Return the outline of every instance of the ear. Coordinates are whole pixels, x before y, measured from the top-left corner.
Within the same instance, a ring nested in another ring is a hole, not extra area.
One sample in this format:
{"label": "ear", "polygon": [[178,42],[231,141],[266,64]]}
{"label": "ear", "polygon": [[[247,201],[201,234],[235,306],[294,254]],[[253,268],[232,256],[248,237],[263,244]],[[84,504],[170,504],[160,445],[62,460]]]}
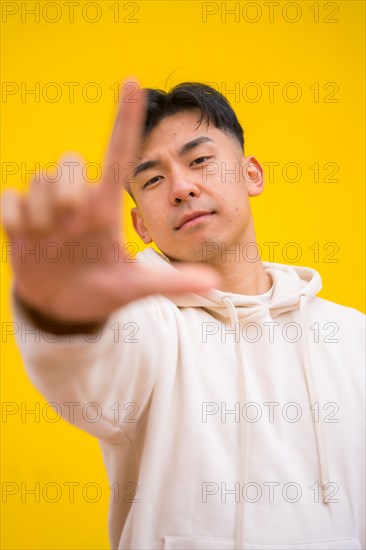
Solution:
{"label": "ear", "polygon": [[131,209],[131,215],[133,227],[140,237],[145,244],[148,244],[152,242],[152,238],[151,238],[147,229],[144,224],[143,220],[138,210],[139,209],[135,207]]}
{"label": "ear", "polygon": [[249,196],[256,196],[262,193],[264,186],[264,172],[263,168],[254,156],[249,156],[244,158],[243,168],[243,172],[245,183],[246,181]]}

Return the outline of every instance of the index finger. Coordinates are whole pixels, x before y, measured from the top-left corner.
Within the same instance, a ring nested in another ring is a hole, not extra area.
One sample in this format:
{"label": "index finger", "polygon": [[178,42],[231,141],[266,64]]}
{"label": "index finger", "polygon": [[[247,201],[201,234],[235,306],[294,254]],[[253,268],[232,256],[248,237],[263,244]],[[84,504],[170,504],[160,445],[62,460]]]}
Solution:
{"label": "index finger", "polygon": [[146,108],[147,100],[145,91],[139,87],[139,83],[136,78],[132,77],[125,80],[121,88],[121,94],[117,113],[114,126],[108,147],[101,185],[107,190],[116,192],[116,188],[120,193],[122,185],[126,187],[125,179],[132,174],[135,166],[134,155],[138,149],[139,141],[143,132],[143,126],[146,115]]}

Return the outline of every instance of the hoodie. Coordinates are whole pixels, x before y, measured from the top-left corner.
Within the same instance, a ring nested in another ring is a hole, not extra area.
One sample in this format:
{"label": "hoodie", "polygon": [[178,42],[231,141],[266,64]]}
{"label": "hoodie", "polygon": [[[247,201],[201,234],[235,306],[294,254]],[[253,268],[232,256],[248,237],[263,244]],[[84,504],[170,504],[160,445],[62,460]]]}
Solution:
{"label": "hoodie", "polygon": [[[226,550],[329,549],[365,549],[364,518],[364,316],[358,311],[316,297],[322,285],[319,273],[310,268],[262,262],[273,283],[271,291],[261,296],[249,296],[213,290],[204,295],[188,294],[176,297],[156,295],[136,300],[113,312],[96,336],[42,334],[39,342],[17,340],[30,380],[65,420],[98,438],[110,481],[109,533],[112,549]],[[138,262],[158,270],[174,270],[167,257],[149,248],[137,255]],[[31,325],[25,309],[13,298],[14,321]]]}

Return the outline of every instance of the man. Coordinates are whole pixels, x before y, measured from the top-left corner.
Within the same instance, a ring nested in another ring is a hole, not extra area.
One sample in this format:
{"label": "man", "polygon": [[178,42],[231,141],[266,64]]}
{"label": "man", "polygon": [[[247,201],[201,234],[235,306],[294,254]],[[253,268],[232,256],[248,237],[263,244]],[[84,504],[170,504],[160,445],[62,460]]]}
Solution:
{"label": "man", "polygon": [[[100,185],[92,189],[83,182],[80,159],[69,155],[62,160],[64,178],[54,186],[45,181],[33,182],[27,196],[21,199],[9,190],[4,196],[4,224],[11,241],[31,247],[57,243],[62,254],[57,262],[23,262],[20,254],[13,259],[15,286],[13,305],[16,321],[35,325],[48,336],[37,344],[18,342],[31,380],[50,402],[57,403],[65,419],[99,438],[111,485],[110,536],[112,549],[364,549],[363,509],[363,316],[358,311],[315,297],[321,286],[320,276],[314,269],[261,262],[256,251],[254,226],[249,200],[263,191],[263,170],[256,158],[243,156],[244,134],[228,102],[211,88],[198,84],[182,84],[167,94],[152,90],[135,94],[132,103],[129,88],[138,86],[134,80],[126,82]],[[138,263],[132,263],[123,246],[119,246],[122,181],[137,202],[131,213],[134,227],[146,245],[154,241],[161,253],[149,248],[137,256]],[[92,242],[99,253],[95,262],[84,252]],[[93,407],[93,418],[82,412]],[[70,166],[76,167],[74,178],[70,178]]]}

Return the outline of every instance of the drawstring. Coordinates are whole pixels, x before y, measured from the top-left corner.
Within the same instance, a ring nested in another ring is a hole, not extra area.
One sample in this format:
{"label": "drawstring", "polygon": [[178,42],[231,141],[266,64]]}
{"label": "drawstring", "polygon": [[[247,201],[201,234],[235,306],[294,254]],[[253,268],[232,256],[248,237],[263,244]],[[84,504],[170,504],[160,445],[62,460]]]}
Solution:
{"label": "drawstring", "polygon": [[[249,422],[244,429],[239,422],[240,435],[239,446],[239,476],[239,482],[245,484],[248,470],[249,448]],[[234,550],[240,550],[242,547],[242,542],[244,539],[244,499],[240,497],[236,508],[235,531],[235,539]],[[240,339],[237,339],[235,333],[235,351],[238,368],[239,396],[243,403],[245,403],[246,392],[245,389],[244,364],[240,343]],[[236,309],[230,298],[225,297],[221,299],[225,304],[229,312],[233,330],[236,331],[236,325],[239,321]]]}
{"label": "drawstring", "polygon": [[[301,338],[302,342],[302,352],[304,372],[310,402],[311,406],[316,401],[317,397],[311,367],[310,353],[307,340],[306,321],[306,308],[308,301],[308,297],[304,295],[300,297],[300,313],[301,323],[304,333]],[[314,421],[314,425],[319,467],[319,474],[324,505],[328,503],[326,496],[326,485],[329,481],[329,476],[325,445],[325,441],[322,423]],[[239,470],[240,476],[239,480],[244,484],[246,483],[249,455],[249,423],[247,423],[245,428],[240,427],[240,442],[239,440],[240,463]],[[241,550],[244,537],[244,499],[240,498],[239,502],[236,509],[235,530],[235,537],[234,550]],[[244,363],[240,343],[240,339],[235,338],[235,350],[238,367],[239,395],[245,404],[246,391],[244,369]],[[226,306],[229,312],[233,330],[236,331],[236,325],[239,321],[236,309],[233,303],[229,297],[223,297],[222,301]]]}
{"label": "drawstring", "polygon": [[[317,401],[317,396],[311,369],[311,362],[309,348],[307,344],[307,339],[306,308],[308,301],[307,296],[304,295],[300,297],[300,311],[301,325],[305,333],[301,338],[302,342],[303,364],[308,393],[311,406]],[[326,491],[325,487],[329,480],[329,476],[325,445],[325,440],[322,422],[317,422],[313,421],[314,426],[319,465],[319,475],[322,488],[323,500],[324,504],[328,503],[326,496]]]}

